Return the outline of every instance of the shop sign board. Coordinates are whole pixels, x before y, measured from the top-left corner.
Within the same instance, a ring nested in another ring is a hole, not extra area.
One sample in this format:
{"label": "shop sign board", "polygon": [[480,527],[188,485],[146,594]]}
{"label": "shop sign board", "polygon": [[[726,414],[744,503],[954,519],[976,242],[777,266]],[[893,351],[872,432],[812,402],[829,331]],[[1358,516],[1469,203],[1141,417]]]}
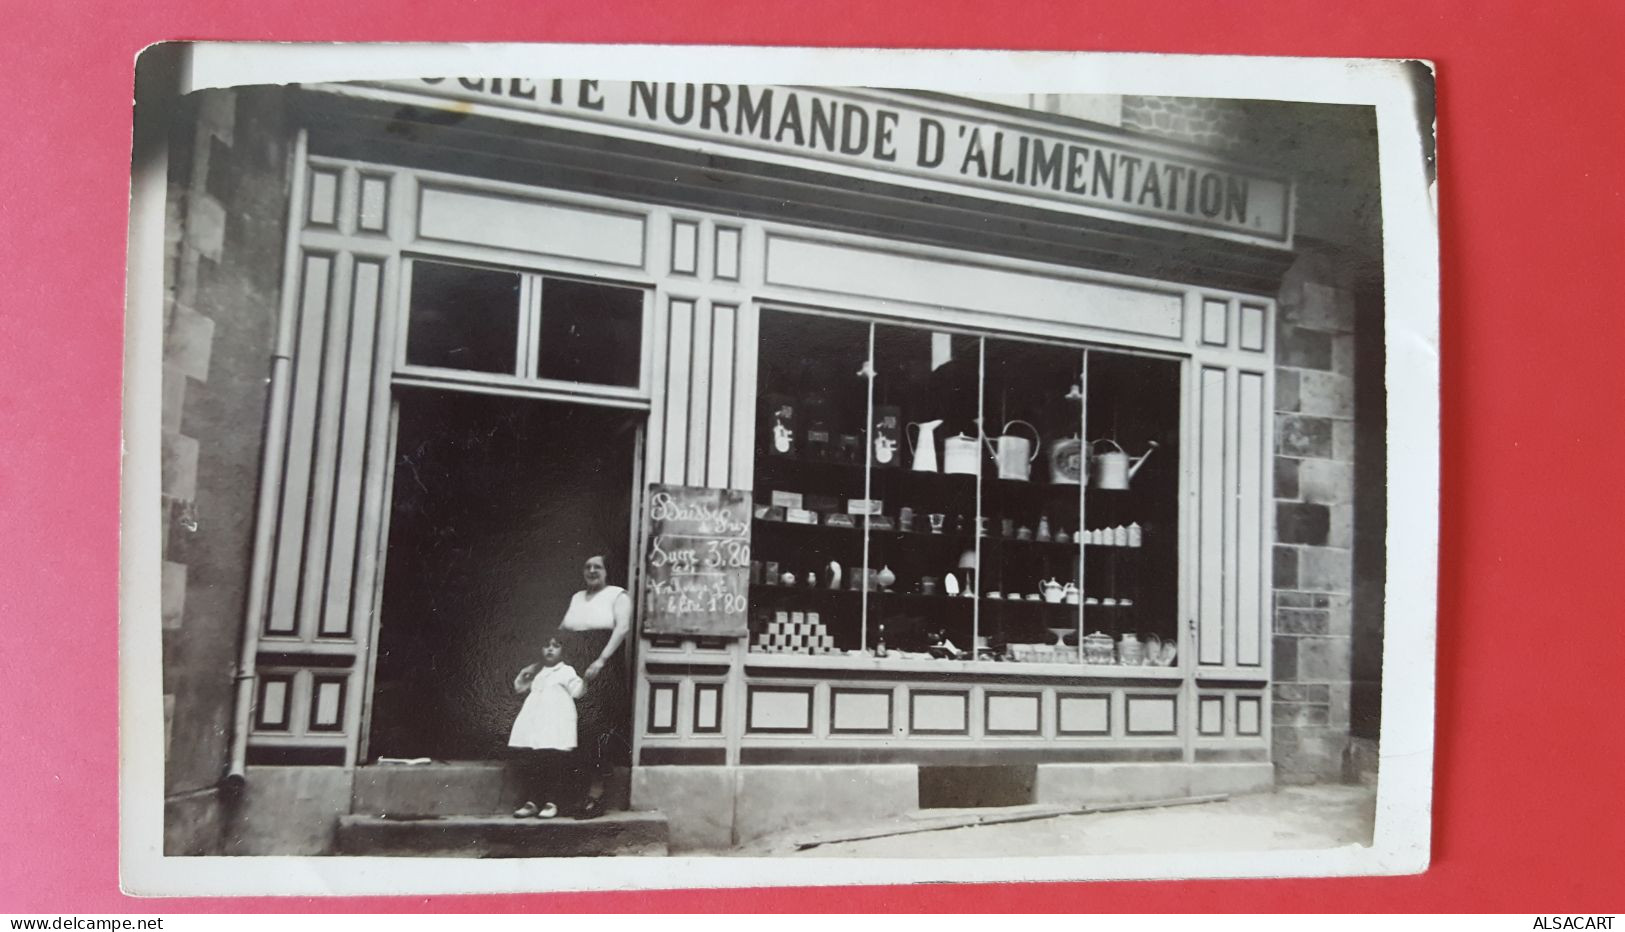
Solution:
{"label": "shop sign board", "polygon": [[651,484],[647,500],[649,534],[644,569],[644,612],[641,626],[645,634],[728,637],[742,637],[748,635],[751,497],[749,491],[662,484]]}
{"label": "shop sign board", "polygon": [[456,110],[475,103],[552,117],[631,135],[681,136],[701,150],[748,157],[829,164],[899,183],[923,184],[1059,209],[1290,246],[1291,183],[1287,178],[1218,160],[1172,145],[934,97],[883,91],[709,83],[481,78],[427,78],[373,83],[376,87],[453,101]]}

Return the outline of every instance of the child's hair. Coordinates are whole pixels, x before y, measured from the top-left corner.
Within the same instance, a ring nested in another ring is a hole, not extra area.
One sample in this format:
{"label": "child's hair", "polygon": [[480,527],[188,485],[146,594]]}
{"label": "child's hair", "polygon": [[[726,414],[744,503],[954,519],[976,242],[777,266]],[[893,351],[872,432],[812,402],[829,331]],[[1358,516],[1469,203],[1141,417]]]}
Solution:
{"label": "child's hair", "polygon": [[544,648],[553,647],[563,648],[563,642],[561,638],[555,635],[547,638],[542,645]]}

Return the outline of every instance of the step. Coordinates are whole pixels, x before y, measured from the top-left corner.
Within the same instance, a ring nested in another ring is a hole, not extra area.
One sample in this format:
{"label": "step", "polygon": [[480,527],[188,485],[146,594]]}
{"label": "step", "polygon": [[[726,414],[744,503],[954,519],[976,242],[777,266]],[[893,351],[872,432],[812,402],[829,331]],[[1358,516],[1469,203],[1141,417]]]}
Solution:
{"label": "step", "polygon": [[[521,802],[521,793],[512,765],[502,761],[461,761],[411,765],[372,764],[356,768],[350,812],[362,815],[409,817],[507,814]],[[630,774],[628,768],[617,768],[607,783],[604,800],[608,810],[629,809]]]}
{"label": "step", "polygon": [[565,816],[550,820],[514,818],[510,815],[444,816],[409,818],[354,814],[339,818],[336,839],[337,854],[365,856],[422,856],[492,858],[619,856],[666,856],[668,831],[666,816],[658,812],[609,812],[593,820],[581,821]]}

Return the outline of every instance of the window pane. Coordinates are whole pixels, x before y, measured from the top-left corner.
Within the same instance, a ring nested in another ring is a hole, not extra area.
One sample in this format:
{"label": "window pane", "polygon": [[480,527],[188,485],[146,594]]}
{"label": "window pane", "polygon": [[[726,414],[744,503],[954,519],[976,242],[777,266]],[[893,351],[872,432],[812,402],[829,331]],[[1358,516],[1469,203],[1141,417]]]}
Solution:
{"label": "window pane", "polygon": [[413,365],[513,374],[518,339],[520,275],[514,273],[420,261],[413,268],[407,351],[407,363]]}
{"label": "window pane", "polygon": [[586,383],[636,387],[640,382],[643,291],[636,289],[550,278],[543,282],[541,322],[538,344],[539,374],[542,378]]}

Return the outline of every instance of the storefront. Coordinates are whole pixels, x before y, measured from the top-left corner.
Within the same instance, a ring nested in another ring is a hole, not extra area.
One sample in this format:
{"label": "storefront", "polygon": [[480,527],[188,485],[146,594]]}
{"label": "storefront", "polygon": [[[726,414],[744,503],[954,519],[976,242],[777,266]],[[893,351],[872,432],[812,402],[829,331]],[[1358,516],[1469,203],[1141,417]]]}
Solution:
{"label": "storefront", "polygon": [[1271,787],[1276,291],[1293,257],[1291,180],[1135,134],[1044,114],[926,94],[744,86],[445,80],[309,87],[292,92],[293,192],[282,299],[247,625],[254,670],[240,766],[376,769],[380,758],[498,758],[519,654],[577,587],[579,560],[602,552],[639,607],[628,651],[630,805],[666,812],[676,839],[723,846],[801,821],[893,813],[921,805],[1164,797]]}

